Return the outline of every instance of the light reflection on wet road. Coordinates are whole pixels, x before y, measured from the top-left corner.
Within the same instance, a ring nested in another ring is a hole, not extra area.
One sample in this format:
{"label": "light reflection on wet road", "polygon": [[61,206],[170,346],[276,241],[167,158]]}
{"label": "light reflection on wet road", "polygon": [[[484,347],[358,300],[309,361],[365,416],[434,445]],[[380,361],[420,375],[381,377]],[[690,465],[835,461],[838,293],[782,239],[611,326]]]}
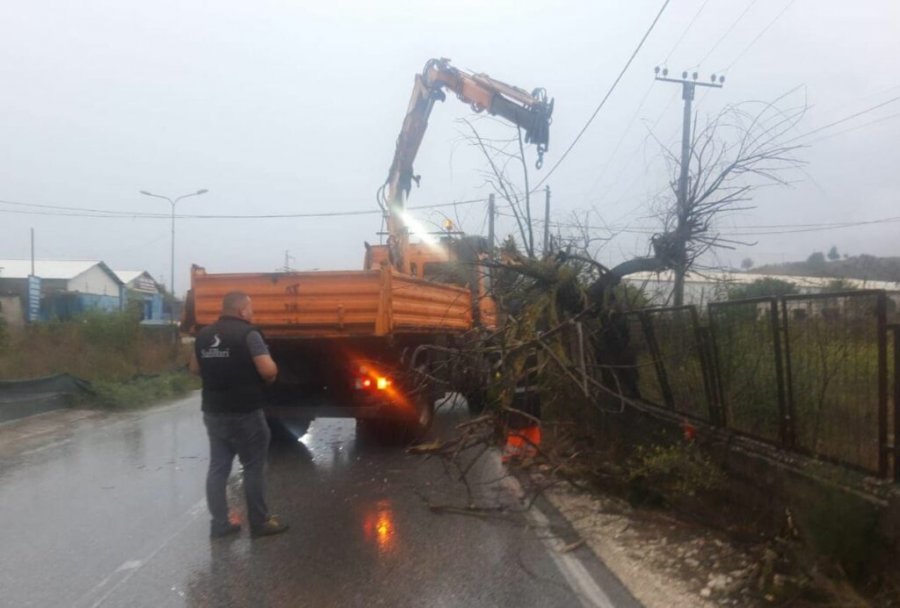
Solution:
{"label": "light reflection on wet road", "polygon": [[[173,404],[135,414],[90,421],[58,435],[43,448],[5,458],[0,465],[0,606],[256,607],[333,606],[495,606],[538,607],[583,605],[543,543],[518,512],[478,518],[431,513],[423,500],[462,506],[467,498],[462,485],[451,481],[440,463],[357,439],[353,420],[316,420],[302,442],[274,444],[270,455],[269,492],[271,508],[292,525],[284,536],[250,541],[245,529],[236,539],[210,542],[203,489],[208,450],[196,396]],[[481,499],[516,506],[515,500],[498,484],[480,485]],[[614,580],[603,580],[604,589],[616,607],[636,605]],[[438,433],[444,432],[465,415],[460,407],[439,416]],[[236,476],[229,487],[232,506],[243,521],[242,498]],[[610,577],[586,550],[581,559],[602,579]],[[497,465],[485,460],[482,478],[497,478]]]}

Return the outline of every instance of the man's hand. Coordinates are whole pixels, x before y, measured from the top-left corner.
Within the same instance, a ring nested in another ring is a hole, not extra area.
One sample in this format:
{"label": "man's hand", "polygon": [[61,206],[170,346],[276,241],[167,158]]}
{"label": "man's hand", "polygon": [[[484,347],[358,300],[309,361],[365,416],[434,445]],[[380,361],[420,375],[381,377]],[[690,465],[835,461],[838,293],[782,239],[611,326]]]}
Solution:
{"label": "man's hand", "polygon": [[257,371],[265,383],[270,384],[274,383],[277,377],[278,371],[277,365],[269,354],[254,356],[253,361]]}
{"label": "man's hand", "polygon": [[190,372],[195,375],[200,376],[200,370],[199,363],[196,356],[196,352],[192,349],[191,351],[189,363],[188,367]]}

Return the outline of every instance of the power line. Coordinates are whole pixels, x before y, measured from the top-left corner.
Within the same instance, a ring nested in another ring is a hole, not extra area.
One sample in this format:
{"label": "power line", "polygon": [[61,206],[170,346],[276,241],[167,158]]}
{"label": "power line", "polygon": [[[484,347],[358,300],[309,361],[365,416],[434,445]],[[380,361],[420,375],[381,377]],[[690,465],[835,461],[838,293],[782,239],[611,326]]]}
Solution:
{"label": "power line", "polygon": [[535,193],[545,183],[565,159],[584,134],[614,91],[656,25],[671,0],[665,0],[662,5],[653,21],[634,50],[623,68],[620,72],[603,98],[588,120],[559,159],[551,168],[548,172],[534,187]]}
{"label": "power line", "polygon": [[[0,213],[70,217],[81,217],[123,219],[170,219],[172,215],[143,212],[133,212],[33,203],[28,203],[16,201],[0,200],[0,205],[23,207],[27,209],[6,209],[0,208]],[[381,210],[375,209],[361,210],[284,214],[263,214],[237,215],[217,214],[213,215],[195,214],[181,214],[174,217],[182,219],[275,219],[343,217],[382,214]],[[457,206],[485,202],[484,198],[474,199],[428,205],[410,206],[407,210],[423,210]]]}
{"label": "power line", "polygon": [[[788,234],[825,230],[841,229],[869,225],[900,222],[900,216],[893,216],[879,219],[842,222],[795,224],[782,224],[733,226],[718,233],[724,236],[758,236]],[[652,227],[632,226],[593,226],[569,222],[554,222],[549,225],[559,228],[574,228],[633,234],[643,234],[650,235],[657,234],[661,231]],[[504,213],[497,211],[498,215],[513,218],[512,214]],[[540,219],[535,219],[534,222],[540,224],[545,222]]]}
{"label": "power line", "polygon": [[788,10],[792,6],[796,0],[789,0],[783,9],[778,14],[775,18],[770,21],[757,35],[722,72],[726,72],[732,68],[759,40]]}
{"label": "power line", "polygon": [[785,144],[807,137],[811,135],[861,116],[900,100],[900,96],[897,96],[890,99],[860,111],[804,133],[786,141]]}
{"label": "power line", "polygon": [[859,125],[838,131],[834,133],[827,134],[809,141],[805,143],[810,144],[854,131],[895,118],[900,117],[900,113],[894,113]]}
{"label": "power line", "polygon": [[704,0],[704,1],[684,30],[663,61],[661,65],[666,65],[674,52],[681,43],[688,32],[693,26],[699,16],[710,0]]}
{"label": "power line", "polygon": [[746,15],[755,4],[756,4],[757,0],[751,0],[743,11],[706,54],[695,67],[703,64],[733,30],[737,25]]}

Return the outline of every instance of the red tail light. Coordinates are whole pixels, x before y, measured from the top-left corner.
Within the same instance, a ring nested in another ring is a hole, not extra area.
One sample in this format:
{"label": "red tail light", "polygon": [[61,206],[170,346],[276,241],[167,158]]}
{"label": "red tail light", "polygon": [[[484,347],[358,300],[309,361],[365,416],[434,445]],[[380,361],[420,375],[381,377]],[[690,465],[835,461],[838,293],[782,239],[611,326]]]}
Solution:
{"label": "red tail light", "polygon": [[357,390],[369,390],[374,389],[383,391],[389,389],[392,384],[392,380],[385,376],[379,374],[374,370],[364,367],[360,367],[358,371],[359,374],[355,381],[354,385]]}

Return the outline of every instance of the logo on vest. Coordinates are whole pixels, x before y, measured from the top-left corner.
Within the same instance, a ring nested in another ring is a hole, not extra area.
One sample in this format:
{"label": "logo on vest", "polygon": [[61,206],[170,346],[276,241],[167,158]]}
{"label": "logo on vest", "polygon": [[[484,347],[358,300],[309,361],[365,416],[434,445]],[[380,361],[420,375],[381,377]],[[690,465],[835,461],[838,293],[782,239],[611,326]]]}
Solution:
{"label": "logo on vest", "polygon": [[230,358],[230,349],[226,348],[222,349],[218,348],[221,344],[221,339],[219,335],[215,334],[209,348],[203,349],[200,350],[201,358],[207,359],[218,358]]}

